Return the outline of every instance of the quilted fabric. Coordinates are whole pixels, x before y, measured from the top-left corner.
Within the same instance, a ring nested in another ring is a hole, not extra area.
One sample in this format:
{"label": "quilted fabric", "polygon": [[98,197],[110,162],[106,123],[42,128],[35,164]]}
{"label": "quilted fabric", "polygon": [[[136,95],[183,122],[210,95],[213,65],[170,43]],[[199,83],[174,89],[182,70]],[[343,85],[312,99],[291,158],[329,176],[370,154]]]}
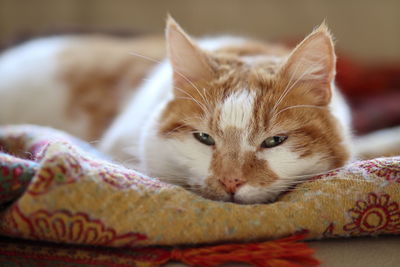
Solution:
{"label": "quilted fabric", "polygon": [[0,156],[0,178],[1,186],[0,199],[3,203],[15,200],[0,213],[0,234],[9,236],[73,244],[86,244],[116,247],[127,246],[195,244],[218,242],[275,239],[306,230],[310,239],[329,237],[392,234],[400,234],[400,157],[384,158],[358,162],[314,178],[297,186],[271,204],[245,205],[210,201],[176,186],[170,185],[108,161],[67,135],[51,129],[31,126],[9,126],[0,128],[0,147],[3,152]]}

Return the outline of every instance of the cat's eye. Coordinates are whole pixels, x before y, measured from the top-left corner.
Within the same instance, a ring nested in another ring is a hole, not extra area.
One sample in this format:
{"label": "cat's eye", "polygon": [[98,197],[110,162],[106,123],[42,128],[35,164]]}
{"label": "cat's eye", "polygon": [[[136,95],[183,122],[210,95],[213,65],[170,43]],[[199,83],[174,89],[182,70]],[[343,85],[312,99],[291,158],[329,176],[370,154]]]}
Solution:
{"label": "cat's eye", "polygon": [[211,136],[206,133],[198,132],[196,132],[192,134],[198,141],[206,145],[211,146],[215,145],[215,141],[214,140]]}
{"label": "cat's eye", "polygon": [[262,142],[261,145],[262,148],[271,148],[279,145],[283,143],[288,137],[284,135],[276,135],[278,136],[273,136],[269,137]]}

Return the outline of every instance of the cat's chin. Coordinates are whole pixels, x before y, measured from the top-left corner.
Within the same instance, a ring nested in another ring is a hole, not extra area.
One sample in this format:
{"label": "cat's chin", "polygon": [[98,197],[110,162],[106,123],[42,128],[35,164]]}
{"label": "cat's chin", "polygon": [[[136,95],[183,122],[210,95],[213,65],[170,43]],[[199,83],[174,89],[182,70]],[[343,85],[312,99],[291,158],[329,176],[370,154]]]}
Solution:
{"label": "cat's chin", "polygon": [[281,192],[277,190],[271,190],[271,188],[258,186],[244,185],[243,187],[239,188],[239,190],[235,193],[234,197],[234,201],[235,203],[246,204],[262,204],[269,203],[275,201],[278,196]]}
{"label": "cat's chin", "polygon": [[277,196],[262,198],[264,199],[256,198],[258,199],[253,199],[250,197],[244,197],[246,198],[235,196],[237,195],[228,195],[230,196],[221,197],[217,197],[203,196],[203,197],[214,201],[229,202],[236,204],[245,205],[263,204],[267,204],[273,202],[277,199]]}
{"label": "cat's chin", "polygon": [[215,201],[228,202],[245,205],[258,204],[265,204],[273,202],[277,199],[281,192],[269,192],[268,188],[248,186],[249,187],[244,187],[236,192],[235,194],[230,194],[223,192],[210,192],[209,190],[201,192],[197,191],[196,193],[207,199]]}

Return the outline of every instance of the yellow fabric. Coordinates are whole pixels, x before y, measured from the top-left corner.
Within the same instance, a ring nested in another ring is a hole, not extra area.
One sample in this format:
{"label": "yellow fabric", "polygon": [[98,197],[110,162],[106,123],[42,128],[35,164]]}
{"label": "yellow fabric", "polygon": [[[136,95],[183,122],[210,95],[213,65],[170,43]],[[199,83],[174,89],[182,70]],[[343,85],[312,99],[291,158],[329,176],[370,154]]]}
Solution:
{"label": "yellow fabric", "polygon": [[2,213],[0,220],[0,233],[26,238],[68,243],[116,246],[197,244],[215,242],[260,240],[280,238],[301,231],[309,231],[308,239],[330,237],[361,235],[400,234],[400,157],[384,158],[369,161],[357,162],[339,170],[334,171],[300,184],[271,204],[243,205],[212,201],[203,198],[176,186],[166,184],[115,164],[102,160],[74,145],[68,136],[47,129],[27,127],[9,127],[0,129],[4,140],[11,136],[21,136],[27,148],[40,141],[50,140],[38,155],[39,168],[23,195]]}

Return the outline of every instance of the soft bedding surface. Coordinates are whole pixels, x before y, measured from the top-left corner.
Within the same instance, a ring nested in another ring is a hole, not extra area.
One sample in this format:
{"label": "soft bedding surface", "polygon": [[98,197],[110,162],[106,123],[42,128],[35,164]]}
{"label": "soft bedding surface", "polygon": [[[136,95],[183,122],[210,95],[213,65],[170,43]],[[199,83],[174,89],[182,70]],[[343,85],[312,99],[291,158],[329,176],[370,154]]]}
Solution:
{"label": "soft bedding surface", "polygon": [[383,158],[356,162],[343,168],[326,173],[301,184],[284,194],[274,204],[242,205],[207,200],[180,187],[170,185],[108,161],[88,146],[63,133],[47,128],[26,125],[0,127],[0,201],[3,207],[0,218],[0,234],[6,236],[70,244],[102,245],[107,247],[162,245],[179,245],[230,242],[246,242],[281,238],[300,232],[307,232],[307,238],[312,239],[400,233],[400,157]]}

